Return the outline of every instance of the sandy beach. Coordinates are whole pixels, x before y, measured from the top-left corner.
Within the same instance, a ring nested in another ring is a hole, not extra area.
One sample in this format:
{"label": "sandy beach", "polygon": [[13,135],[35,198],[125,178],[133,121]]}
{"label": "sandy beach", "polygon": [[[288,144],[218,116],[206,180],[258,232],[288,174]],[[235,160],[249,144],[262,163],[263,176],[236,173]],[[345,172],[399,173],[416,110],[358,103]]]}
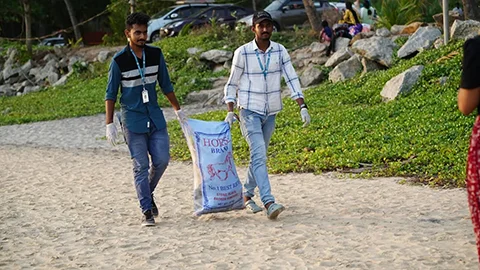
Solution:
{"label": "sandy beach", "polygon": [[[193,216],[193,179],[192,164],[172,161],[155,192],[160,213],[155,227],[140,227],[141,215],[133,184],[131,162],[125,145],[113,148],[100,138],[105,134],[103,115],[11,126],[0,127],[0,269],[262,269],[478,269],[476,247],[464,189],[437,189],[399,184],[400,178],[357,179],[335,173],[271,175],[273,194],[286,208],[277,221],[267,220],[265,213],[249,214],[243,210],[205,215],[200,217]],[[247,169],[239,166],[238,171],[242,181]],[[172,112],[166,111],[167,119],[172,119]]]}

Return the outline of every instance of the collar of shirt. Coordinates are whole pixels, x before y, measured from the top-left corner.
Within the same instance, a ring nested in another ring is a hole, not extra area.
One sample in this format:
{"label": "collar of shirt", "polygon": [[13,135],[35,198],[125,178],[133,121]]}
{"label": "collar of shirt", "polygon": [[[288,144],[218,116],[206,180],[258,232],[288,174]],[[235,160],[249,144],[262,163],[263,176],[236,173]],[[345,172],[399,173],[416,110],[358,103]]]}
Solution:
{"label": "collar of shirt", "polygon": [[[251,43],[251,48],[253,51],[257,51],[258,50],[263,52],[258,46],[255,40],[255,38]],[[270,40],[270,42],[269,47],[265,50],[264,54],[265,53],[273,49],[273,46],[274,42]]]}

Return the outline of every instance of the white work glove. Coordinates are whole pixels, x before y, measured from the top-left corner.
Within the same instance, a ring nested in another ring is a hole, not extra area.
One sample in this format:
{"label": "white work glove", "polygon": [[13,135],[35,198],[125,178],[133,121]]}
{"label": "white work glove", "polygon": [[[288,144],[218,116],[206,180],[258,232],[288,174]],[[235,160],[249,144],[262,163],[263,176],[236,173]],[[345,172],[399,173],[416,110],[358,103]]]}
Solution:
{"label": "white work glove", "polygon": [[228,112],[224,121],[228,123],[230,126],[231,127],[233,123],[233,122],[236,117],[234,112]]}
{"label": "white work glove", "polygon": [[106,135],[108,142],[110,142],[112,146],[114,146],[116,145],[117,135],[117,129],[114,123],[113,122],[111,123],[106,125]]}
{"label": "white work glove", "polygon": [[302,122],[304,122],[303,128],[304,127],[305,127],[309,125],[311,120],[310,116],[308,112],[308,109],[306,108],[302,108],[300,111],[301,116],[302,120]]}
{"label": "white work glove", "polygon": [[187,118],[184,112],[180,109],[181,110],[175,110],[175,113],[178,121],[182,124],[186,123],[187,122]]}

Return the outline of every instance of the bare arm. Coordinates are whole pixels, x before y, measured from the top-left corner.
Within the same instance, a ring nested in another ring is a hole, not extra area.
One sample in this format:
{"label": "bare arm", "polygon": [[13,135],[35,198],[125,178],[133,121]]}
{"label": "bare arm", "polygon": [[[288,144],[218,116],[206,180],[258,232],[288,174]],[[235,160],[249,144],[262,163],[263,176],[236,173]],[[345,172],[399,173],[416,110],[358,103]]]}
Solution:
{"label": "bare arm", "polygon": [[304,101],[304,99],[302,98],[297,98],[296,101],[300,108],[301,107],[302,109],[302,105],[305,104]]}
{"label": "bare arm", "polygon": [[457,101],[459,110],[465,115],[467,115],[474,111],[476,107],[478,107],[480,99],[480,81],[478,75],[478,71],[480,67],[480,56],[478,52],[480,48],[480,36],[472,39],[467,40],[464,44],[464,54],[462,64],[462,73],[460,87]]}
{"label": "bare arm", "polygon": [[114,111],[115,101],[111,100],[105,100],[106,118],[106,125],[107,125],[113,122],[113,115]]}
{"label": "bare arm", "polygon": [[470,89],[460,88],[458,93],[458,97],[457,101],[459,110],[465,115],[469,115],[471,113],[476,109],[479,104],[480,96],[480,87],[474,89]]}
{"label": "bare arm", "polygon": [[180,110],[180,106],[175,94],[173,93],[175,92],[171,92],[167,94],[166,95],[167,99],[168,99],[175,111],[176,111]]}

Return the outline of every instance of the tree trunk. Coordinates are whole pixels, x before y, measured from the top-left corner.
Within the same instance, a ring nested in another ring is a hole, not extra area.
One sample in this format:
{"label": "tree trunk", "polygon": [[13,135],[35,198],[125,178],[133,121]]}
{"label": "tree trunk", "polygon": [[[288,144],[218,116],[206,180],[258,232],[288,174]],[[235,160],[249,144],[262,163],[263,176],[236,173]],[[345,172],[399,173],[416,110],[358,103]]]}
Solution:
{"label": "tree trunk", "polygon": [[316,11],[316,9],[312,0],[303,0],[304,6],[305,6],[305,10],[311,26],[313,30],[317,33],[319,33],[321,29],[321,24],[320,20]]}
{"label": "tree trunk", "polygon": [[75,38],[77,42],[82,38],[81,35],[79,27],[77,24],[77,20],[75,15],[74,12],[73,7],[70,1],[71,0],[64,0],[66,6],[70,17],[70,20],[72,24],[74,31]]}
{"label": "tree trunk", "polygon": [[462,0],[463,4],[463,11],[465,18],[465,19],[480,20],[480,10],[478,6],[478,0]]}
{"label": "tree trunk", "polygon": [[25,32],[26,32],[26,44],[27,50],[30,55],[32,55],[32,46],[31,23],[31,9],[30,5],[29,0],[22,0],[22,2],[24,10]]}
{"label": "tree trunk", "polygon": [[129,0],[130,8],[130,13],[132,13],[136,12],[136,1],[134,0]]}

